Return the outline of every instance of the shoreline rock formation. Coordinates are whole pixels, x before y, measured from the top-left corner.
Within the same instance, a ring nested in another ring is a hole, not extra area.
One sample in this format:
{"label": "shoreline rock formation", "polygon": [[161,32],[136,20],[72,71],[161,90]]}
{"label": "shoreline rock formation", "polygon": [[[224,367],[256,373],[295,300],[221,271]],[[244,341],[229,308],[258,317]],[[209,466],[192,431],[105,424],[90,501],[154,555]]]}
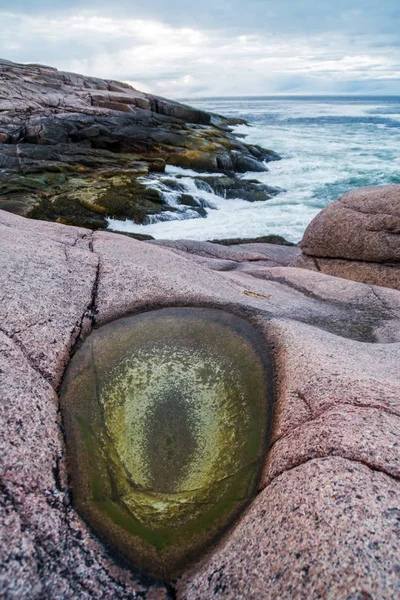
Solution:
{"label": "shoreline rock formation", "polygon": [[308,227],[300,244],[303,255],[296,261],[296,266],[318,271],[347,279],[393,288],[400,290],[400,185],[387,185],[354,189],[330,204],[315,217]]}
{"label": "shoreline rock formation", "polygon": [[125,83],[60,72],[53,68],[39,65],[23,65],[0,60],[0,208],[25,216],[95,229],[107,228],[107,217],[130,219],[140,224],[149,216],[172,210],[158,190],[148,189],[141,179],[151,173],[163,173],[166,164],[194,169],[200,173],[206,171],[225,173],[225,190],[232,194],[236,183],[251,200],[265,199],[279,191],[256,182],[241,183],[234,175],[251,171],[266,172],[265,162],[281,158],[274,152],[254,145],[246,144],[232,133],[232,126],[240,121],[207,113],[179,103],[137,91]]}
{"label": "shoreline rock formation", "polygon": [[[0,211],[1,260],[0,373],[3,398],[1,413],[1,498],[0,591],[5,598],[128,598],[196,600],[245,598],[251,600],[294,597],[306,600],[319,598],[396,600],[400,592],[398,540],[399,527],[400,343],[400,294],[396,290],[359,283],[291,266],[298,256],[299,248],[259,243],[225,246],[204,242],[135,241],[126,236],[32,220]],[[219,308],[244,318],[256,328],[273,354],[276,398],[271,443],[256,499],[210,551],[172,582],[155,581],[128,564],[101,540],[75,512],[67,473],[66,452],[58,396],[65,369],[77,348],[93,329],[118,318],[162,308],[184,306]]]}

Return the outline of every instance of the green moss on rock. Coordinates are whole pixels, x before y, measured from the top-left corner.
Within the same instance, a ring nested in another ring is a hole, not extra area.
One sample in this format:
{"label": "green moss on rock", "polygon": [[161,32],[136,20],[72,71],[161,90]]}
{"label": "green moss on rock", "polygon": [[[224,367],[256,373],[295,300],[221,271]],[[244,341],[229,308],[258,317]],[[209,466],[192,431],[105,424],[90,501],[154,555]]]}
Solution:
{"label": "green moss on rock", "polygon": [[55,221],[63,224],[83,227],[91,229],[102,229],[106,228],[108,223],[105,217],[96,213],[82,205],[76,200],[62,196],[58,196],[52,201],[46,198],[42,198],[30,211],[27,216],[31,218],[48,221]]}
{"label": "green moss on rock", "polygon": [[114,217],[131,219],[137,223],[142,223],[147,215],[156,214],[162,212],[165,208],[163,198],[158,190],[147,188],[136,179],[128,176],[118,176],[107,182],[107,188],[101,192],[96,200],[97,205],[103,207],[108,215]]}
{"label": "green moss on rock", "polygon": [[97,330],[88,338],[70,363],[61,393],[61,399],[76,508],[100,535],[138,565],[157,575],[168,577],[175,575],[231,524],[255,493],[267,447],[272,407],[270,360],[260,335],[245,321],[219,310],[187,309],[166,309],[122,319]]}

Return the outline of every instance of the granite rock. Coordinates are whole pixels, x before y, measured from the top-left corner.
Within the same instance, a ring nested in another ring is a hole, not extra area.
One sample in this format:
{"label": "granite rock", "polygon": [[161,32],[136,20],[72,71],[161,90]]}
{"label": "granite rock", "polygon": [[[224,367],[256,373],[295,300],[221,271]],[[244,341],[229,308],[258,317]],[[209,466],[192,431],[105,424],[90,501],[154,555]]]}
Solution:
{"label": "granite rock", "polygon": [[338,277],[400,289],[400,185],[388,185],[362,188],[351,191],[330,204],[317,215],[308,227],[300,244],[303,254],[296,266],[318,270]]}
{"label": "granite rock", "polygon": [[400,289],[400,266],[396,263],[386,263],[368,262],[342,259],[311,257],[302,253],[294,263],[297,267],[325,273],[333,276],[369,284],[397,289]]}
{"label": "granite rock", "polygon": [[358,463],[341,458],[329,458],[311,460],[277,477],[258,497],[231,535],[216,551],[193,570],[186,573],[176,584],[177,599],[194,600],[209,598],[233,599],[292,598],[341,600],[378,598],[395,599],[399,592],[399,567],[397,558],[398,522],[398,481]]}
{"label": "granite rock", "polygon": [[[400,379],[400,296],[397,290],[354,282],[290,266],[295,249],[282,247],[283,254],[272,255],[269,246],[232,248],[184,241],[171,246],[138,241],[125,236],[30,220],[0,211],[0,230],[2,255],[0,328],[2,337],[0,377],[5,400],[2,405],[1,476],[0,516],[2,528],[0,590],[5,598],[176,598],[187,599],[271,598],[328,599],[380,598],[394,600],[400,593],[398,538]],[[71,356],[93,328],[127,315],[172,306],[221,307],[248,320],[260,332],[274,357],[275,403],[271,445],[256,499],[208,553],[168,585],[144,575],[126,562],[94,534],[75,512],[68,483],[63,431],[58,404],[58,389]]]}

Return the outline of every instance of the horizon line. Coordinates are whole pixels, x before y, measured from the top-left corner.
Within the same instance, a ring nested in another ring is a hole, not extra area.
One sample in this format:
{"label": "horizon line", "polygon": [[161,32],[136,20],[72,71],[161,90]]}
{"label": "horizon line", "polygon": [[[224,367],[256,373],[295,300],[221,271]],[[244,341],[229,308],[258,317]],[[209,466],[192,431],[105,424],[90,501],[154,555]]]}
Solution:
{"label": "horizon line", "polygon": [[203,100],[226,99],[252,99],[275,98],[286,98],[290,97],[305,98],[315,97],[324,98],[339,97],[344,98],[349,97],[389,98],[400,98],[400,93],[396,94],[374,93],[339,93],[323,94],[313,93],[303,94],[289,93],[285,94],[279,93],[272,93],[270,94],[246,95],[221,95],[199,96],[179,96],[179,101],[188,100]]}

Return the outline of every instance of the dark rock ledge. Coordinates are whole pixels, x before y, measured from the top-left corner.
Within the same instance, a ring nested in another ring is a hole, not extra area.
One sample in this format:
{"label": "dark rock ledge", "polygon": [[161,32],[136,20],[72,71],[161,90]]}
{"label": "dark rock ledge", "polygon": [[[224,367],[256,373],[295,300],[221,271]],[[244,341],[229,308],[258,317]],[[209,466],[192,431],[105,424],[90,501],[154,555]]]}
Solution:
{"label": "dark rock ledge", "polygon": [[[0,59],[0,208],[29,217],[99,229],[107,227],[106,216],[131,219],[140,224],[146,217],[171,209],[157,190],[147,189],[138,178],[156,172],[163,172],[166,164],[192,168],[200,172],[209,171],[230,174],[225,185],[234,198],[235,173],[267,171],[266,162],[280,158],[275,152],[244,143],[232,133],[232,126],[239,121],[207,113],[173,101],[140,92],[123,83],[61,72],[48,66],[15,64]],[[247,192],[254,200],[269,198],[268,189],[247,183]]]}

